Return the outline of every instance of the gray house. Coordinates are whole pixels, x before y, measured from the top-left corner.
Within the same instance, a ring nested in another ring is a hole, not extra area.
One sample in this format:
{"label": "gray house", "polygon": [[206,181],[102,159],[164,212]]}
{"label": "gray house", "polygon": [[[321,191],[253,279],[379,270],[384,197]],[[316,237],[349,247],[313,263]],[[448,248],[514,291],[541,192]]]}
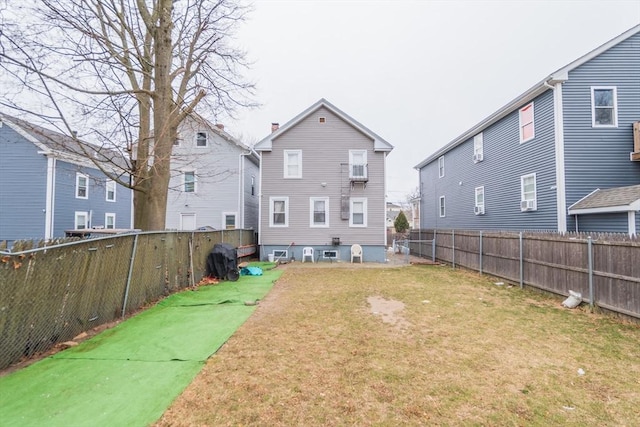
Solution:
{"label": "gray house", "polygon": [[313,249],[313,261],[351,260],[351,245],[362,245],[364,262],[384,262],[386,253],[386,229],[385,188],[386,158],[393,146],[323,98],[281,127],[276,124],[272,125],[272,133],[254,146],[261,158],[260,223],[259,236],[262,258],[302,259],[304,247]]}
{"label": "gray house", "polygon": [[[130,229],[132,225],[132,191],[110,179],[83,155],[79,145],[74,139],[42,127],[0,113],[0,241],[52,239],[65,236],[67,230],[114,229]],[[106,157],[113,153],[85,143],[85,147],[93,157]]]}
{"label": "gray house", "polygon": [[191,230],[203,227],[211,227],[219,230],[241,228],[258,230],[259,182],[259,157],[256,152],[224,131],[224,126],[220,124],[214,125],[198,115],[193,114],[185,119],[178,129],[179,137],[172,150],[171,169],[167,206],[166,229]]}
{"label": "gray house", "polygon": [[640,179],[640,131],[637,123],[640,119],[640,24],[555,72],[427,158],[415,167],[419,171],[421,228],[540,230],[621,232],[635,234],[640,231],[639,196],[637,189]]}

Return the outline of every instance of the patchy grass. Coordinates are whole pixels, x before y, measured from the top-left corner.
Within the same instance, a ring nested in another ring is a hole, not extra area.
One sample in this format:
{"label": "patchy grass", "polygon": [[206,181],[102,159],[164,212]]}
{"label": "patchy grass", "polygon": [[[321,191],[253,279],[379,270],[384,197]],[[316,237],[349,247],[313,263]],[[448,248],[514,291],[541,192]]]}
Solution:
{"label": "patchy grass", "polygon": [[[497,286],[485,276],[438,266],[417,266],[396,268],[318,267],[306,265],[286,265],[286,272],[251,317],[206,365],[200,374],[158,422],[157,426],[290,425],[506,425],[510,426],[587,425],[609,426],[640,425],[640,327],[578,309],[563,309],[558,299],[513,287]],[[404,310],[395,313],[398,322],[383,322],[383,315],[373,313],[366,299],[373,296],[404,303]]]}

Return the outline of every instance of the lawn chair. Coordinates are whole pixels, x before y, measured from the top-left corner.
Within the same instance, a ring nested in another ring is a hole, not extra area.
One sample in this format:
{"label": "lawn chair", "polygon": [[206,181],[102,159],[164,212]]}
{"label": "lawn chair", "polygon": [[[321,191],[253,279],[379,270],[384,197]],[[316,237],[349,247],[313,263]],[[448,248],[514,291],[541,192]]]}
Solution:
{"label": "lawn chair", "polygon": [[362,247],[358,244],[353,244],[351,247],[351,262],[352,264],[354,262],[354,258],[359,258],[359,262],[362,263],[363,261],[363,252]]}
{"label": "lawn chair", "polygon": [[313,264],[315,262],[314,259],[314,249],[311,247],[305,247],[303,248],[302,257],[302,261],[304,264],[306,257],[310,257]]}

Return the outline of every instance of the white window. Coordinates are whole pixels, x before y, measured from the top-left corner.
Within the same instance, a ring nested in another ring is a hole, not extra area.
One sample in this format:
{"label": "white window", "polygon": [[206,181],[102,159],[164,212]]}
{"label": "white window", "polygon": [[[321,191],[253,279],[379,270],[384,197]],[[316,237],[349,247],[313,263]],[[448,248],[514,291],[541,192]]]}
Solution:
{"label": "white window", "polygon": [[254,196],[255,196],[255,176],[251,176],[251,195]]}
{"label": "white window", "polygon": [[473,160],[475,163],[480,162],[483,160],[483,134],[482,132],[477,135],[474,138],[473,143],[474,141]]}
{"label": "white window", "polygon": [[236,228],[236,224],[237,214],[234,212],[225,212],[221,215],[223,215],[224,228],[229,230],[234,229]]}
{"label": "white window", "polygon": [[367,227],[367,198],[350,198],[350,227]]}
{"label": "white window", "polygon": [[85,229],[89,228],[89,217],[88,212],[82,212],[76,211],[75,214],[74,229],[78,230]]}
{"label": "white window", "polygon": [[88,199],[88,193],[89,179],[87,175],[76,173],[76,198],[84,199]]}
{"label": "white window", "polygon": [[207,147],[208,140],[208,136],[206,132],[197,132],[196,135],[196,147]]}
{"label": "white window", "polygon": [[115,223],[116,225],[116,214],[114,213],[106,213],[105,216],[105,228],[108,229],[114,229],[116,228]]}
{"label": "white window", "polygon": [[534,172],[533,174],[525,175],[521,177],[521,211],[530,211],[537,210],[536,182],[536,175]]}
{"label": "white window", "polygon": [[284,178],[302,178],[302,150],[284,150]]}
{"label": "white window", "polygon": [[535,137],[534,120],[534,106],[533,102],[519,110],[519,118],[520,140],[521,143],[525,142],[534,138]]}
{"label": "white window", "polygon": [[310,227],[329,227],[329,198],[324,197],[322,198],[316,198],[312,197],[310,200]]}
{"label": "white window", "polygon": [[440,196],[439,201],[439,216],[441,217],[445,217],[445,212],[446,214],[445,207],[445,196]]}
{"label": "white window", "polygon": [[183,172],[183,188],[184,192],[191,193],[195,193],[196,191],[196,175],[194,171]]}
{"label": "white window", "polygon": [[289,209],[289,197],[270,197],[270,204],[269,223],[270,227],[288,227],[288,223],[289,215],[288,211]]}
{"label": "white window", "polygon": [[592,127],[617,127],[617,94],[616,87],[591,87],[592,119]]}
{"label": "white window", "polygon": [[444,156],[440,156],[438,160],[439,178],[441,178],[445,176],[445,172],[444,165],[445,165],[444,160]]}
{"label": "white window", "polygon": [[107,180],[106,183],[106,201],[115,202],[116,200],[116,182],[112,180]]}
{"label": "white window", "polygon": [[367,154],[366,150],[349,150],[349,178],[367,178]]}
{"label": "white window", "polygon": [[475,205],[474,212],[476,215],[480,215],[484,214],[485,205],[484,192],[484,186],[480,186],[475,188]]}

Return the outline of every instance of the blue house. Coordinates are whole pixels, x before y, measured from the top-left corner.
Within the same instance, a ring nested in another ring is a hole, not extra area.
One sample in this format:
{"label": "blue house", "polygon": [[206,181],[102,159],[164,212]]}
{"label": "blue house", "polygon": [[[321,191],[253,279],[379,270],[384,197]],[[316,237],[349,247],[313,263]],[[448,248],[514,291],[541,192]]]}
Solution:
{"label": "blue house", "polygon": [[[65,236],[65,232],[70,230],[111,229],[130,229],[132,225],[132,191],[108,178],[85,156],[80,155],[79,144],[72,138],[12,117],[0,114],[0,241],[52,239]],[[96,147],[86,154],[99,158],[111,156],[112,152]],[[123,179],[128,180],[127,176],[120,174]]]}
{"label": "blue house", "polygon": [[584,231],[619,232],[634,234],[640,233],[640,60],[640,24],[555,72],[415,166],[419,172],[421,228]]}

